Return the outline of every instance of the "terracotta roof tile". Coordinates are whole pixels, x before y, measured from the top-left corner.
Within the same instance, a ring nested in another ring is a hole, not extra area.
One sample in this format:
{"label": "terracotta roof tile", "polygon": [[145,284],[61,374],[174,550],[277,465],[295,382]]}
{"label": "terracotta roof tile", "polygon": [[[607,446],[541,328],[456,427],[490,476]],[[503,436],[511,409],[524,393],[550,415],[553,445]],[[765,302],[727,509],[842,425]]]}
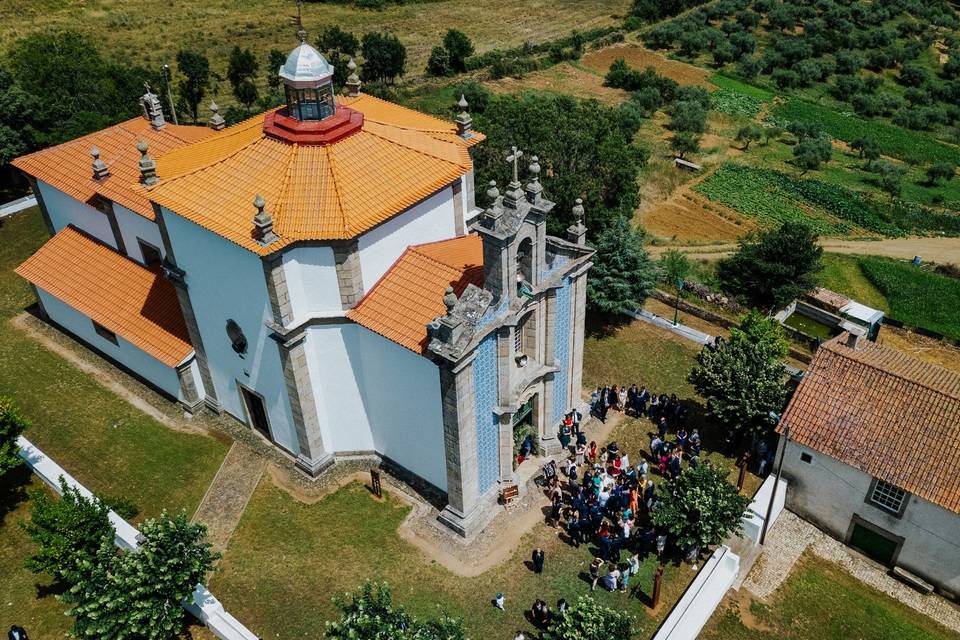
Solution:
{"label": "terracotta roof tile", "polygon": [[897,350],[861,339],[856,349],[847,347],[845,333],[822,345],[783,415],[780,426],[790,425],[790,438],[954,512],[960,513],[960,374],[915,359]]}
{"label": "terracotta roof tile", "polygon": [[469,284],[483,286],[483,257],[482,241],[476,234],[462,237],[409,247],[356,306],[347,314],[348,318],[404,347],[419,353],[425,353],[427,346],[427,324],[445,312],[443,297],[446,286],[452,286],[459,296]]}
{"label": "terracotta roof tile", "polygon": [[[169,124],[157,131],[141,116],[66,143],[45,149],[15,159],[12,164],[24,172],[83,202],[89,202],[97,193],[149,219],[154,220],[153,209],[138,183],[140,154],[136,148],[137,141],[142,139],[148,143],[151,156],[156,157],[188,144],[210,137],[215,131],[205,127],[181,126]],[[101,159],[108,165],[111,175],[99,181],[93,178],[91,146],[97,146],[101,152]]]}
{"label": "terracotta roof tile", "polygon": [[59,232],[16,269],[17,273],[35,285],[108,329],[168,366],[177,366],[193,351],[176,294],[172,286],[163,276],[136,263],[70,225]]}
{"label": "terracotta roof tile", "polygon": [[[328,240],[353,238],[383,222],[457,179],[472,168],[467,142],[456,136],[454,124],[368,96],[338,100],[365,115],[361,131],[326,146],[295,145],[263,134],[264,113],[228,129],[214,137],[178,150],[157,159],[160,183],[147,191],[150,199],[255,253],[268,254],[298,240]],[[254,194],[262,194],[279,240],[263,248],[253,239]]]}

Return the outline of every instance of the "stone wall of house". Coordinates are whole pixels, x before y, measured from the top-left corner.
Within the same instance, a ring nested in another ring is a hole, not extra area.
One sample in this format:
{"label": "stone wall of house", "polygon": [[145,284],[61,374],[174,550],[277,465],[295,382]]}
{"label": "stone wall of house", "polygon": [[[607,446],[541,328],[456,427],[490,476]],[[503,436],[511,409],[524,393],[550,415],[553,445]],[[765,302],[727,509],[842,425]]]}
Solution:
{"label": "stone wall of house", "polygon": [[[849,542],[854,522],[886,532],[893,538],[902,538],[902,543],[894,556],[894,563],[934,584],[940,591],[960,595],[960,516],[915,495],[910,495],[901,515],[897,515],[868,501],[869,494],[872,490],[874,478],[860,470],[794,442],[789,442],[784,453],[783,475],[791,484],[786,498],[788,508],[844,542]],[[810,462],[801,460],[803,453],[809,455]]]}

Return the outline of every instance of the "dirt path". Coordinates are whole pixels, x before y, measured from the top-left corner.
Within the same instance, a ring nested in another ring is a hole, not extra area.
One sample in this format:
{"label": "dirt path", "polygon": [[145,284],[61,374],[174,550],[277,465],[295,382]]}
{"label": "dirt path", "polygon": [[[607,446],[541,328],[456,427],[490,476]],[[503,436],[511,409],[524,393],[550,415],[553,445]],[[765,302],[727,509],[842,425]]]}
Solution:
{"label": "dirt path", "polygon": [[[926,262],[949,263],[960,264],[960,238],[934,238],[913,237],[872,241],[866,240],[862,241],[829,239],[820,240],[825,251],[835,253],[872,255],[903,259],[910,259],[918,255]],[[708,260],[721,258],[737,249],[735,244],[719,244],[699,246],[652,246],[648,248],[655,257],[670,249],[676,249],[686,254],[691,258]]]}
{"label": "dirt path", "polygon": [[242,443],[235,441],[228,452],[193,516],[192,521],[202,523],[208,526],[207,540],[211,542],[215,551],[223,551],[237,526],[250,499],[264,472],[266,462],[262,456]]}

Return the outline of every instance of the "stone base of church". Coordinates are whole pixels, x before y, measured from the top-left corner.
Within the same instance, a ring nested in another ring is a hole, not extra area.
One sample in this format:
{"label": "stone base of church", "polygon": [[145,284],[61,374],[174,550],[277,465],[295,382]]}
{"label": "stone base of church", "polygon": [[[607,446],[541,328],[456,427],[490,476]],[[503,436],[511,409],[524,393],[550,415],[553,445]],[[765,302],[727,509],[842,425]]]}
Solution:
{"label": "stone base of church", "polygon": [[540,436],[540,447],[541,455],[548,457],[556,456],[562,452],[562,447],[559,440],[556,436]]}
{"label": "stone base of church", "polygon": [[493,519],[501,508],[498,502],[498,491],[494,490],[478,501],[471,511],[465,514],[448,505],[439,513],[438,520],[455,533],[464,538],[469,539],[484,529]]}
{"label": "stone base of church", "polygon": [[302,455],[298,455],[295,461],[295,467],[312,478],[319,476],[324,471],[334,464],[336,458],[331,454],[327,453],[312,459]]}

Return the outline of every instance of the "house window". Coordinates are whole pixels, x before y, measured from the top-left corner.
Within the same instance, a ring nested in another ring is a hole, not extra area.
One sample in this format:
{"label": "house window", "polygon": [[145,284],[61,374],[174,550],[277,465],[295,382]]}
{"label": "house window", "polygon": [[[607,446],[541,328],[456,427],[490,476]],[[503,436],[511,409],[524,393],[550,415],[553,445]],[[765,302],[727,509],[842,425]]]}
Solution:
{"label": "house window", "polygon": [[805,452],[800,454],[800,460],[805,463],[810,464],[812,463],[812,455],[808,453]]}
{"label": "house window", "polygon": [[162,256],[160,250],[156,247],[146,242],[139,238],[137,238],[143,261],[146,266],[154,266],[159,265],[162,261]]}
{"label": "house window", "polygon": [[902,489],[881,480],[877,480],[870,495],[870,502],[894,513],[900,513],[906,498],[906,492]]}
{"label": "house window", "polygon": [[95,332],[101,337],[115,345],[118,345],[118,342],[116,334],[100,324],[95,321],[92,321]]}
{"label": "house window", "polygon": [[518,355],[523,352],[523,334],[526,326],[527,318],[524,318],[521,322],[516,325],[514,337],[514,352]]}

